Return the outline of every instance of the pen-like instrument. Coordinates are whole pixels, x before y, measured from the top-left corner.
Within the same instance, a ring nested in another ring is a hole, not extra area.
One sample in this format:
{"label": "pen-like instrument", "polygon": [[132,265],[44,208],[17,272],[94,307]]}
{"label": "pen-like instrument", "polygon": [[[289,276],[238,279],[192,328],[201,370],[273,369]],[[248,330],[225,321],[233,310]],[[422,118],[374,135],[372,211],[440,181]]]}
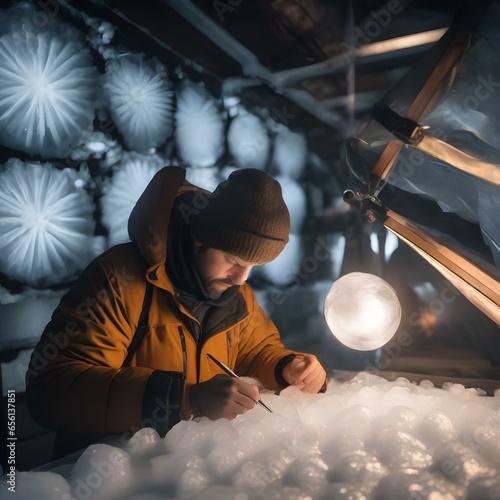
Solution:
{"label": "pen-like instrument", "polygon": [[[210,354],[206,355],[226,373],[231,376],[239,379],[240,377],[226,365],[218,360]],[[260,400],[258,400],[255,402],[264,408],[269,412],[274,413],[272,409],[265,404]]]}

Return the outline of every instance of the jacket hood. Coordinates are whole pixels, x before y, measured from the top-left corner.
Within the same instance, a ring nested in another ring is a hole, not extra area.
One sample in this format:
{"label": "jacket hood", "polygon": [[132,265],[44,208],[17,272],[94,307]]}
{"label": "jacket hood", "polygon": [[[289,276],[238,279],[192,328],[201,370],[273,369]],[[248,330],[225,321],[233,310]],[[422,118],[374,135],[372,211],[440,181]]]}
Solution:
{"label": "jacket hood", "polygon": [[[128,231],[130,238],[138,247],[142,255],[148,264],[150,269],[164,263],[167,255],[167,238],[169,221],[174,201],[181,187],[185,181],[185,169],[178,167],[165,167],[156,173],[138,200],[130,215],[128,222]],[[189,185],[193,190],[198,188]]]}

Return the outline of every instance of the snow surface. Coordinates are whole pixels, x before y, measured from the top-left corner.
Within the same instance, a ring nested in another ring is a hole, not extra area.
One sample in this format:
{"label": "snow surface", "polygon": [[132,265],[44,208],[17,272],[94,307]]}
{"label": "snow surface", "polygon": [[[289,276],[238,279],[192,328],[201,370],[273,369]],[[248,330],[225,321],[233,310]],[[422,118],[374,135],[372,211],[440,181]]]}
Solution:
{"label": "snow surface", "polygon": [[24,346],[33,345],[38,341],[46,325],[49,321],[62,296],[66,291],[66,289],[53,290],[49,289],[43,290],[25,289],[22,294],[10,294],[7,289],[0,287],[0,349],[4,350],[22,345]]}
{"label": "snow surface", "polygon": [[262,400],[275,411],[271,414],[258,406],[232,421],[202,419],[180,422],[162,440],[153,429],[143,428],[129,439],[124,436],[115,443],[90,445],[75,464],[46,472],[17,473],[17,500],[73,498],[151,500],[182,498],[209,499],[375,499],[385,500],[477,498],[483,500],[500,498],[500,391],[493,397],[484,397],[481,389],[465,389],[462,385],[449,383],[439,390],[426,380],[417,385],[403,378],[390,382],[371,374],[361,372],[348,382],[331,380],[326,394],[308,395],[291,386],[278,395],[261,390]]}
{"label": "snow surface", "polygon": [[2,392],[3,396],[7,395],[9,390],[13,390],[18,394],[26,391],[26,387],[25,376],[28,369],[33,349],[25,349],[20,351],[18,357],[11,361],[0,363],[0,367],[2,378]]}

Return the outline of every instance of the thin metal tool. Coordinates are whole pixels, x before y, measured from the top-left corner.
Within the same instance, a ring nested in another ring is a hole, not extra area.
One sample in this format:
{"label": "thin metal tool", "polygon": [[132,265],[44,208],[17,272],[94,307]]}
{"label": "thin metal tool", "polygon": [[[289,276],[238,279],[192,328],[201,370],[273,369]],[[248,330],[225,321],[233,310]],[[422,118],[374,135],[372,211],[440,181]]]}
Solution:
{"label": "thin metal tool", "polygon": [[[227,366],[226,365],[215,358],[210,354],[207,353],[207,356],[225,372],[229,375],[231,376],[239,379],[240,377]],[[274,413],[273,410],[260,400],[258,400],[255,402],[271,413]]]}

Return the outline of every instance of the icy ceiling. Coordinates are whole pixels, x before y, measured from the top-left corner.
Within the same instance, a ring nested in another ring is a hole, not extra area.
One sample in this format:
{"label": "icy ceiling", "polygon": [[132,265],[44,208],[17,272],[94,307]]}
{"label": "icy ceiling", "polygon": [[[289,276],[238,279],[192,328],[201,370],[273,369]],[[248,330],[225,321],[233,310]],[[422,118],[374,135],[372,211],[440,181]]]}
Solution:
{"label": "icy ceiling", "polygon": [[199,0],[151,0],[144,2],[109,0],[90,2],[71,2],[72,6],[107,19],[119,26],[123,37],[136,39],[138,43],[163,48],[171,59],[173,54],[188,67],[200,70],[226,93],[236,93],[248,103],[265,106],[276,111],[285,120],[300,114],[300,120],[308,120],[312,117],[340,132],[345,131],[353,112],[366,112],[379,97],[395,83],[408,66],[414,63],[442,34],[460,2],[444,1],[440,2],[399,0],[382,1],[276,0],[217,0],[210,2]]}
{"label": "icy ceiling", "polygon": [[[106,0],[94,3],[99,4],[98,13],[106,12],[112,18],[120,18],[128,25],[148,34],[150,39],[172,50],[182,58],[199,66],[222,82],[226,92],[234,91],[245,92],[257,99],[270,99],[273,92],[286,97],[291,101],[325,123],[341,128],[350,92],[356,91],[356,107],[366,110],[375,97],[394,83],[392,71],[411,64],[435,42],[449,23],[457,2],[388,1],[340,1],[334,2],[322,0],[263,1],[223,0],[213,2],[168,0],[142,3]],[[350,75],[355,65],[356,77]],[[266,94],[261,85],[269,90],[271,94]]]}

